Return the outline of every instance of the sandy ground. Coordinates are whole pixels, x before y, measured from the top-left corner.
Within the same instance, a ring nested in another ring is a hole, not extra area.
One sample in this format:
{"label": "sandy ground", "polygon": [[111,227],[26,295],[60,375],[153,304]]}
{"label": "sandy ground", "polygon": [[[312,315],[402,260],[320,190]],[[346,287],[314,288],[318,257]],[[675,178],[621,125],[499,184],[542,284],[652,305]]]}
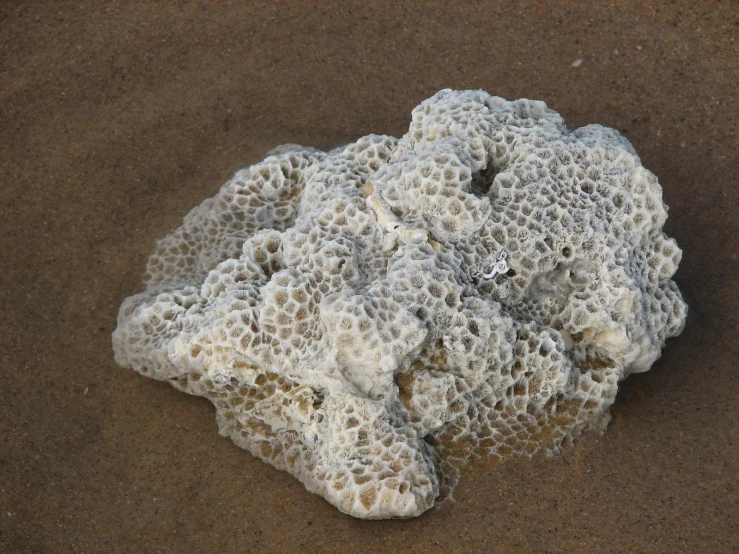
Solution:
{"label": "sandy ground", "polygon": [[[525,2],[424,4],[422,9],[397,1],[358,5],[296,2],[282,4],[159,2],[5,2],[0,5],[0,218],[0,551],[5,552],[613,552],[726,553],[739,551],[739,415],[738,158],[739,4],[735,2]],[[402,135],[414,105],[445,87],[480,88],[504,98],[540,98],[562,114],[571,129],[594,122],[617,128],[632,141],[647,168],[658,174],[670,212],[666,229],[685,251],[676,279],[691,307],[689,325],[649,372],[624,382],[607,435],[586,435],[558,459],[519,459],[498,467],[481,458],[468,467],[452,502],[411,521],[364,522],[345,516],[286,474],[265,465],[217,434],[211,404],[114,365],[110,337],[121,300],[140,289],[144,266],[155,240],[176,227],[189,209],[216,192],[235,170],[260,160],[270,147],[289,141],[328,149],[370,133]]]}

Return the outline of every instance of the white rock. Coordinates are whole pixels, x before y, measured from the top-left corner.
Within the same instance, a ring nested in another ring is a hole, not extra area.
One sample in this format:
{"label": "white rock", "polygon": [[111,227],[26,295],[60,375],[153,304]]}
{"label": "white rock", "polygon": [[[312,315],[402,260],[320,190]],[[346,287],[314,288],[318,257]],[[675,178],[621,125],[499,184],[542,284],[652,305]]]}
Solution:
{"label": "white rock", "polygon": [[595,125],[568,132],[561,117],[542,102],[523,99],[512,102],[477,91],[443,90],[414,109],[409,132],[400,139],[373,135],[327,153],[291,145],[277,149],[265,161],[237,173],[218,194],[190,212],[179,229],[160,241],[148,264],[147,289],[123,302],[113,340],[117,363],[214,402],[220,432],[256,456],[291,473],[344,512],[363,518],[413,517],[432,507],[440,491],[454,485],[460,464],[475,450],[498,457],[558,450],[562,442],[606,421],[620,381],[631,372],[649,369],[667,338],[681,332],[687,310],[672,280],[682,252],[661,230],[667,215],[657,178],[642,166],[631,144],[616,131]]}

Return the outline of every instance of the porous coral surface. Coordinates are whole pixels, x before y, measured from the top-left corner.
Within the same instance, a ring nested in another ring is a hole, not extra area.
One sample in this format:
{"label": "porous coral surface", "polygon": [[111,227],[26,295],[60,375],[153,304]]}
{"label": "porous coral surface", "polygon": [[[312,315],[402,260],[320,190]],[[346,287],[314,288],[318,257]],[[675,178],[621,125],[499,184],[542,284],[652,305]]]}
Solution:
{"label": "porous coral surface", "polygon": [[560,116],[542,102],[523,99],[511,102],[484,92],[443,90],[413,109],[411,127],[403,138],[371,135],[329,153],[293,145],[281,146],[262,162],[237,173],[216,195],[188,213],[181,227],[159,242],[148,263],[146,290],[124,301],[113,338],[116,362],[189,393],[206,397],[215,405],[220,433],[261,459],[288,472],[344,512],[360,518],[414,517],[425,511],[454,485],[461,463],[474,452],[500,457],[556,451],[587,427],[605,428],[620,379],[651,367],[668,337],[681,333],[687,309],[673,280],[682,252],[661,230],[667,216],[658,179],[643,167],[631,144],[616,131],[594,124],[569,132]]}

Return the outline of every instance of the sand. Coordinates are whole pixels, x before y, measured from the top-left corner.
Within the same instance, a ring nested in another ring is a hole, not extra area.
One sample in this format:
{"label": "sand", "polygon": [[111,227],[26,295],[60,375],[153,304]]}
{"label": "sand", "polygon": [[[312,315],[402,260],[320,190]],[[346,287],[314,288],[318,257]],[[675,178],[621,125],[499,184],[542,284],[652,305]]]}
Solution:
{"label": "sand", "polygon": [[[529,2],[412,4],[397,1],[362,4],[292,2],[281,4],[193,2],[5,2],[0,5],[0,378],[0,552],[613,552],[726,553],[739,551],[739,418],[738,153],[739,5],[735,2]],[[114,365],[110,338],[121,299],[140,290],[144,266],[155,240],[176,227],[189,209],[216,192],[235,170],[260,160],[269,148],[289,141],[328,149],[370,133],[402,135],[414,105],[443,88],[483,89],[505,98],[540,98],[562,114],[571,129],[594,122],[617,128],[633,142],[646,167],[658,175],[670,210],[666,230],[685,251],[676,280],[691,308],[684,335],[671,340],[651,371],[624,381],[607,435],[586,434],[559,459],[517,459],[501,466],[478,458],[466,470],[452,502],[411,521],[365,522],[343,515],[289,476],[259,461],[217,434],[212,405]]]}

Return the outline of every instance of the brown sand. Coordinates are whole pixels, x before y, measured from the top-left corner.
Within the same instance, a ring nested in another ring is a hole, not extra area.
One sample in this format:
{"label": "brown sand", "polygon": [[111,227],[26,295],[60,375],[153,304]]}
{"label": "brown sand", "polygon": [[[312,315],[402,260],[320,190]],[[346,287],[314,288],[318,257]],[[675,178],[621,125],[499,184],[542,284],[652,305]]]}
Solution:
{"label": "brown sand", "polygon": [[[666,4],[636,2],[429,4],[420,9],[398,1],[355,6],[300,2],[271,5],[164,2],[136,5],[118,2],[4,2],[0,7],[0,312],[3,324],[0,341],[0,548],[4,552],[714,552],[739,552],[739,386],[737,218],[739,3],[684,1]],[[211,404],[114,365],[110,338],[121,299],[140,290],[144,265],[156,239],[177,226],[188,210],[219,189],[235,170],[260,160],[269,148],[287,141],[328,148],[370,133],[403,134],[414,105],[442,88],[481,88],[506,98],[540,98],[563,115],[571,129],[592,122],[618,128],[633,142],[645,165],[659,176],[671,213],[666,229],[685,251],[676,279],[691,308],[685,334],[671,341],[651,372],[626,380],[606,436],[586,435],[557,460],[516,460],[499,467],[480,459],[468,467],[452,502],[411,521],[365,522],[346,517],[288,475],[258,461],[217,434]]]}

